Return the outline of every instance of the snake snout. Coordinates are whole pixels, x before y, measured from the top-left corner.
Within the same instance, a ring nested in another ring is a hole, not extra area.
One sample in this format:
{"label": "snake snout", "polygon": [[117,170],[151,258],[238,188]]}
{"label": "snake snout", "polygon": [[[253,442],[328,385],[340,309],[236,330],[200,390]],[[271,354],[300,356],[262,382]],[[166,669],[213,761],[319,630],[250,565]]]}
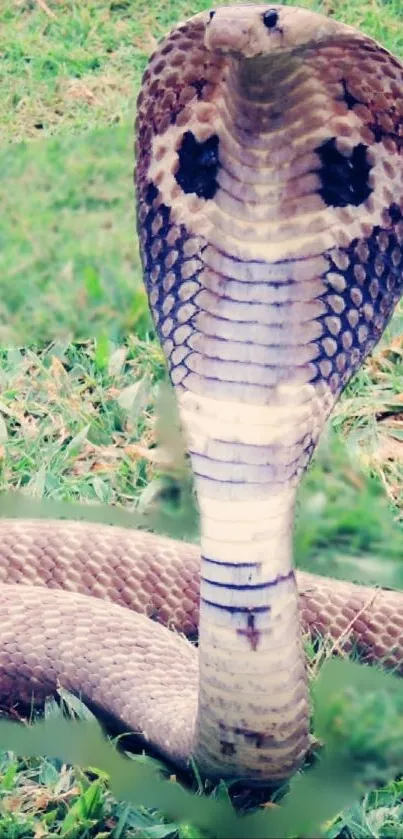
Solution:
{"label": "snake snout", "polygon": [[205,44],[207,49],[212,52],[217,52],[245,58],[256,56],[262,52],[260,18],[252,11],[252,7],[225,7],[214,11],[214,14],[210,12],[209,19],[205,32]]}
{"label": "snake snout", "polygon": [[[339,25],[334,19],[325,17],[303,8],[276,5],[270,6],[259,4],[242,4],[213,9],[209,12],[204,38],[205,46],[209,51],[232,55],[236,58],[251,58],[274,53],[286,53],[309,43],[321,42],[337,32]],[[349,27],[343,26],[344,30],[348,31]]]}
{"label": "snake snout", "polygon": [[252,25],[248,24],[233,26],[230,20],[227,25],[222,25],[216,26],[213,18],[206,32],[205,42],[207,48],[211,51],[238,56],[252,55],[256,53],[252,50],[253,36],[253,30]]}

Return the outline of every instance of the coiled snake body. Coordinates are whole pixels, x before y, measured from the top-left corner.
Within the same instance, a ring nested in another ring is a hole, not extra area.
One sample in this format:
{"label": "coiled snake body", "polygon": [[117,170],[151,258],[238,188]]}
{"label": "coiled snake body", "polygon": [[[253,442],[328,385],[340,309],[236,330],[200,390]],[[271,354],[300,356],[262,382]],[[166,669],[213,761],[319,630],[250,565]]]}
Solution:
{"label": "coiled snake body", "polygon": [[[97,599],[114,600],[189,633],[197,627],[199,572],[197,552],[190,546],[141,533],[69,523],[2,522],[0,570],[8,584],[0,586],[0,699],[8,701],[48,693],[59,682],[113,713],[181,766],[193,753],[203,773],[258,781],[284,779],[300,765],[308,745],[309,709],[291,545],[296,490],[328,416],[343,387],[379,339],[403,288],[403,69],[401,63],[371,39],[335,21],[295,7],[229,6],[197,15],[168,34],[149,61],[138,100],[137,145],[138,227],[147,293],[177,397],[192,464],[201,519],[199,649],[145,617]],[[403,596],[303,575],[298,578],[303,626],[330,633],[348,648],[357,638],[367,657],[402,667]],[[71,590],[40,592],[32,583]]]}

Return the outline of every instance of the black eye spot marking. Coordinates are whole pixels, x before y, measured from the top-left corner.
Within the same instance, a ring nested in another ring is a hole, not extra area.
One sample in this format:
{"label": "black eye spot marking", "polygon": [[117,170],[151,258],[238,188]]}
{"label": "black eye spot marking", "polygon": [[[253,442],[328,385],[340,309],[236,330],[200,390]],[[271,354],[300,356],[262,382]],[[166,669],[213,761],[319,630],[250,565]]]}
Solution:
{"label": "black eye spot marking", "polygon": [[264,25],[269,29],[273,29],[277,27],[278,21],[278,14],[276,10],[272,9],[265,12],[262,17]]}
{"label": "black eye spot marking", "polygon": [[218,153],[219,139],[217,135],[213,135],[203,142],[198,142],[191,131],[187,131],[183,136],[181,145],[178,152],[179,166],[175,179],[186,194],[194,193],[199,197],[207,199],[213,198],[218,187],[216,178],[219,164]]}
{"label": "black eye spot marking", "polygon": [[320,167],[317,171],[321,179],[322,185],[319,191],[320,195],[328,206],[343,207],[350,205],[359,206],[366,200],[373,191],[368,182],[368,177],[372,167],[367,158],[368,147],[361,143],[355,146],[350,157],[346,157],[337,149],[335,138],[331,138],[315,149],[320,161]]}
{"label": "black eye spot marking", "polygon": [[211,22],[211,21],[215,15],[216,14],[215,10],[211,10],[209,13],[209,22]]}

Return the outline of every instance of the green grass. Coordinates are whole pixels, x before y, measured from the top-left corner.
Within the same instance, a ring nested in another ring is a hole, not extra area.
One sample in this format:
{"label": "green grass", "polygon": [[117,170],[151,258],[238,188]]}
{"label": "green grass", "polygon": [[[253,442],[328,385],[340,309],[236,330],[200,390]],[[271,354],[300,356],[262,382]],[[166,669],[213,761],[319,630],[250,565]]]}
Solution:
{"label": "green grass", "polygon": [[[163,451],[155,445],[179,445],[167,422],[156,425],[155,408],[165,373],[162,354],[156,342],[142,285],[135,231],[132,146],[136,94],[147,59],[157,40],[173,23],[211,5],[208,0],[76,0],[2,0],[0,11],[0,333],[0,490],[18,490],[27,499],[96,503],[151,510],[157,528],[194,538],[198,528],[189,494],[190,480],[175,463],[163,468]],[[353,381],[339,404],[301,492],[295,542],[298,565],[318,572],[403,588],[403,532],[400,522],[403,505],[403,366],[402,311],[396,313],[380,347]],[[8,750],[0,756],[0,837],[7,839],[54,836],[83,837],[178,837],[192,839],[201,834],[189,822],[165,821],[157,810],[117,802],[110,794],[106,777],[42,758],[18,759]],[[403,787],[392,767],[372,792],[363,791],[359,802],[341,810],[323,829],[327,838],[402,837]],[[400,0],[308,0],[301,5],[331,13],[381,41],[391,51],[403,57],[403,13]],[[399,729],[394,704],[382,706],[384,743]],[[368,714],[351,747],[361,754],[374,717]],[[228,795],[224,787],[207,788],[206,796],[215,800]],[[313,667],[317,651],[307,646]],[[356,729],[351,717],[346,730]]]}

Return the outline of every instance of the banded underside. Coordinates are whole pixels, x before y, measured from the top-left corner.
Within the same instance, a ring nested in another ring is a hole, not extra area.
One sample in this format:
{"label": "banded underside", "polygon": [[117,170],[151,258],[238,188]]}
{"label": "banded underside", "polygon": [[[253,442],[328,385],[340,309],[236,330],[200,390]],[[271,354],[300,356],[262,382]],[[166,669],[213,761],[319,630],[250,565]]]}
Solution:
{"label": "banded underside", "polygon": [[[397,162],[401,122],[391,104],[402,75],[401,66],[373,42],[332,22],[321,40],[286,48],[246,57],[231,47],[238,30],[260,38],[261,7],[239,7],[198,16],[177,29],[160,45],[145,74],[139,102],[137,172],[139,230],[146,285],[154,317],[176,391],[189,449],[201,517],[200,685],[195,755],[203,769],[225,776],[243,775],[251,779],[286,777],[299,764],[307,748],[309,712],[292,561],[292,530],[296,490],[331,408],[352,373],[375,344],[401,292],[403,227],[402,200],[390,186],[391,172],[402,187],[402,171]],[[386,61],[390,73],[379,82]]]}

